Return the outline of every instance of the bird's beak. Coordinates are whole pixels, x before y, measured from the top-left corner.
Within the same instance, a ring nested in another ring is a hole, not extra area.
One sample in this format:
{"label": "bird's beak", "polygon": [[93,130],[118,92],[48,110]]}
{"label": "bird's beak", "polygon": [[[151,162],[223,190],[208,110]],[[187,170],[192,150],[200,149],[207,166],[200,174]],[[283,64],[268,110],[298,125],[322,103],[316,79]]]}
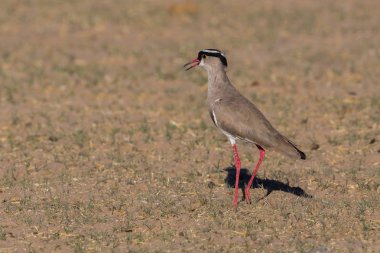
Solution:
{"label": "bird's beak", "polygon": [[[199,61],[196,57],[196,59],[194,59],[190,62],[185,64],[184,67],[185,69],[186,67],[186,71],[191,69],[192,68],[193,68],[199,65],[200,61],[200,59]],[[190,67],[187,67],[188,66]]]}

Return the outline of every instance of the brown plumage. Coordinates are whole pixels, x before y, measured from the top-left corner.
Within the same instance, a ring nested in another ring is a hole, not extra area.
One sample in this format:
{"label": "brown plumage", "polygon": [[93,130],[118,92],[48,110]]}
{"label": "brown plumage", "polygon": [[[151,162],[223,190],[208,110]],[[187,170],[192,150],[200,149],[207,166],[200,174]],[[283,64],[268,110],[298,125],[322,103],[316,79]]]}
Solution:
{"label": "brown plumage", "polygon": [[295,159],[304,159],[306,158],[305,154],[301,151],[289,140],[275,129],[256,106],[238,92],[235,88],[226,89],[222,87],[231,84],[223,84],[219,91],[208,98],[209,112],[216,126],[225,132],[240,140],[257,144],[266,149],[273,149],[283,154]]}

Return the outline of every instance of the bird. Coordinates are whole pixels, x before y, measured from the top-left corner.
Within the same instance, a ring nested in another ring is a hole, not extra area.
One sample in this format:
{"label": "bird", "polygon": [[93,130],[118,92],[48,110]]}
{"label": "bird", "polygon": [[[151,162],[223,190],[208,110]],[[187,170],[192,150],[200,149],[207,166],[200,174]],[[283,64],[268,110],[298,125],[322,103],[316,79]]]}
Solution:
{"label": "bird", "polygon": [[299,149],[294,142],[291,141],[272,126],[272,125],[260,110],[249,100],[240,93],[231,83],[227,75],[227,68],[228,64],[224,53],[217,49],[204,49],[199,51],[197,57],[184,65],[186,71],[198,66],[202,67],[207,71],[208,79],[207,101],[208,109],[211,118],[216,127],[227,137],[232,147],[236,170],[235,187],[233,205],[236,209],[238,202],[238,189],[241,164],[236,143],[239,141],[255,145],[259,150],[260,156],[249,181],[244,190],[246,203],[251,203],[250,194],[250,188],[268,149],[274,150],[291,158],[306,160],[306,154]]}

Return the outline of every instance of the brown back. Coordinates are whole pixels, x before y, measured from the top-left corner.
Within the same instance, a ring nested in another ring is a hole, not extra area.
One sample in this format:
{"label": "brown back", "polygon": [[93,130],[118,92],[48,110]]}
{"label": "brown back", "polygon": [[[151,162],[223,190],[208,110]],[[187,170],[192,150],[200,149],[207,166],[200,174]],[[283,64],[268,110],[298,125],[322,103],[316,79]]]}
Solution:
{"label": "brown back", "polygon": [[305,154],[301,151],[290,141],[276,130],[256,106],[238,92],[231,84],[225,72],[224,68],[219,68],[216,66],[212,70],[208,70],[209,78],[208,102],[210,114],[214,116],[214,122],[219,128],[235,137],[246,141],[255,143],[265,148],[272,148],[290,157],[297,159],[305,159]]}

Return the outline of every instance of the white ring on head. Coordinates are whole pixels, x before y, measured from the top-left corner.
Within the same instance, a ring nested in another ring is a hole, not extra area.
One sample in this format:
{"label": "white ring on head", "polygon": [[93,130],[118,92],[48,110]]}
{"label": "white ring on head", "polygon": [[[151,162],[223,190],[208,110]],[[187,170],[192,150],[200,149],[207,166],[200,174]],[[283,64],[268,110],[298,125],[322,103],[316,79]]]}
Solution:
{"label": "white ring on head", "polygon": [[202,51],[202,52],[209,53],[221,54],[224,58],[225,56],[221,51],[217,50],[211,50],[205,49],[203,50]]}

